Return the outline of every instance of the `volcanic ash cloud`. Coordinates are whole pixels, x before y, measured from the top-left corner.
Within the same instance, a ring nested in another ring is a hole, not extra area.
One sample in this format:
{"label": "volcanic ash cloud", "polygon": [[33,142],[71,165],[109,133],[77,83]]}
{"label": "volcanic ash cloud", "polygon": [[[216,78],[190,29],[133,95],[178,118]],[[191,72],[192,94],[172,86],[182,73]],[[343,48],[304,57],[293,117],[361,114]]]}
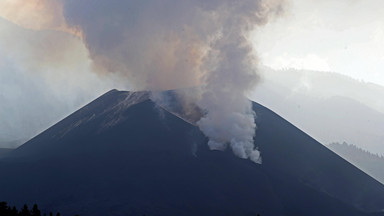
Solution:
{"label": "volcanic ash cloud", "polygon": [[196,123],[209,139],[209,148],[216,150],[223,150],[230,146],[235,154],[242,158],[248,158],[256,162],[260,162],[259,152],[255,148],[253,143],[256,127],[254,120],[255,114],[252,110],[251,103],[246,97],[247,92],[253,88],[258,79],[255,68],[253,64],[255,57],[251,55],[253,51],[248,39],[250,32],[256,27],[267,23],[269,19],[278,15],[282,12],[285,0],[144,0],[140,1],[132,0],[119,1],[115,0],[51,0],[56,2],[54,9],[60,11],[60,15],[64,17],[66,32],[73,32],[82,39],[88,50],[93,63],[93,69],[99,73],[115,74],[125,80],[136,90],[162,90],[197,86],[201,89],[197,104],[206,114]]}

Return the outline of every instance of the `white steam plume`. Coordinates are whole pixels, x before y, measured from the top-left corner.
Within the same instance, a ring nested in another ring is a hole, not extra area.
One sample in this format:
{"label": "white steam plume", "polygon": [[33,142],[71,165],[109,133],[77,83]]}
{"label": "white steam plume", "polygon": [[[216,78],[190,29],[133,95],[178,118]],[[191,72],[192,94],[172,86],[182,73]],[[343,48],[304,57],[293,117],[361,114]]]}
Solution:
{"label": "white steam plume", "polygon": [[[279,14],[282,10],[285,0],[128,0],[51,0],[56,2],[55,8],[65,20],[64,26],[67,32],[72,32],[82,38],[87,48],[95,70],[100,73],[112,73],[124,78],[137,90],[160,90],[201,86],[202,94],[197,104],[205,111],[206,115],[197,123],[200,128],[210,139],[209,144],[211,149],[224,150],[229,144],[237,156],[244,158],[249,158],[255,162],[259,162],[259,153],[254,147],[253,142],[256,126],[250,101],[244,96],[254,86],[258,79],[252,63],[251,46],[247,39],[248,35],[256,26],[265,24],[269,18]],[[35,0],[43,3],[47,1]]]}
{"label": "white steam plume", "polygon": [[207,110],[207,114],[197,123],[201,129],[210,139],[208,145],[213,150],[225,150],[229,144],[235,155],[244,159],[248,158],[257,163],[261,163],[260,152],[254,147],[254,138],[256,129],[256,125],[254,120],[255,114],[252,109],[252,105],[245,95],[250,90],[253,88],[258,79],[252,63],[252,48],[247,39],[250,30],[257,24],[261,24],[267,21],[268,16],[271,12],[275,13],[280,11],[281,1],[261,1],[246,0],[242,1],[231,1],[221,6],[219,13],[223,15],[220,20],[221,34],[213,43],[211,47],[211,51],[207,61],[214,62],[213,68],[209,68],[204,78],[204,91],[202,99],[199,103],[200,108]]}

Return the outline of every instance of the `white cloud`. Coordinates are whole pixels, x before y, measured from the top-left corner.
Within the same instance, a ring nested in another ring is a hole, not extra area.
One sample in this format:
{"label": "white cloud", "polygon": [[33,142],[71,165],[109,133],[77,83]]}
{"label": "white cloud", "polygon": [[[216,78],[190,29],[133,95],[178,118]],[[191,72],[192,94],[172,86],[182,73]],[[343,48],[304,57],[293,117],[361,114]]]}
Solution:
{"label": "white cloud", "polygon": [[255,33],[255,45],[259,54],[262,56],[261,62],[266,65],[276,69],[289,68],[329,71],[340,73],[357,79],[384,85],[384,29],[384,7],[382,7],[382,1],[376,0],[345,0],[337,1],[293,0],[289,13],[286,17],[257,30]]}

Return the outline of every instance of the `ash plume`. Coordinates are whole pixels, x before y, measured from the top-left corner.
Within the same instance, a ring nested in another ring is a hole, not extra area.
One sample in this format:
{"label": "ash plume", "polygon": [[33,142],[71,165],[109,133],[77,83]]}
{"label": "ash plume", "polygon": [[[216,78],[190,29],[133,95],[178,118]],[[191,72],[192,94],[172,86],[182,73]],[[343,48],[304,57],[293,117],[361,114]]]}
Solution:
{"label": "ash plume", "polygon": [[257,163],[261,163],[261,159],[259,151],[254,147],[254,138],[256,129],[256,125],[254,120],[255,114],[252,109],[252,105],[245,95],[253,88],[257,81],[258,77],[252,62],[255,58],[252,54],[252,48],[247,39],[249,32],[255,25],[265,23],[271,14],[279,13],[282,8],[281,1],[246,1],[228,1],[218,9],[222,16],[220,19],[221,33],[220,37],[213,42],[211,46],[211,50],[207,62],[215,62],[212,68],[209,68],[204,78],[204,91],[202,98],[199,102],[199,106],[207,111],[207,114],[197,123],[201,129],[210,139],[208,144],[211,149],[216,150],[225,150],[229,144],[236,156],[244,159],[248,158]]}
{"label": "ash plume", "polygon": [[[259,152],[254,148],[253,139],[255,135],[256,125],[254,120],[255,114],[252,110],[251,103],[246,96],[247,92],[251,90],[257,82],[258,78],[254,64],[254,59],[252,47],[248,39],[250,33],[256,27],[267,23],[269,19],[279,15],[283,10],[286,0],[144,0],[140,1],[130,0],[121,1],[115,0],[55,0],[55,8],[65,20],[65,25],[60,22],[60,26],[65,26],[66,32],[72,32],[81,38],[88,50],[95,71],[102,74],[114,74],[126,80],[134,90],[162,90],[182,88],[197,86],[200,88],[196,103],[206,114],[196,123],[209,139],[209,148],[216,150],[224,150],[227,146],[231,147],[234,153],[241,158],[248,158],[255,162],[260,162]],[[63,8],[57,9],[57,4]]]}

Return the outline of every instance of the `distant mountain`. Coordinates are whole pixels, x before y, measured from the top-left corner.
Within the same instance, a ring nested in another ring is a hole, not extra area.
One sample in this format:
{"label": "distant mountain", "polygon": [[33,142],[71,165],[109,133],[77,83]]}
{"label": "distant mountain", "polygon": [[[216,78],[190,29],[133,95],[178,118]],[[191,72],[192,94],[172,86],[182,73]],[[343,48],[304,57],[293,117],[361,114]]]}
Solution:
{"label": "distant mountain", "polygon": [[[345,159],[349,162],[356,166],[379,181],[384,184],[384,157],[376,154],[373,154],[369,152],[355,146],[356,145],[349,144],[345,143],[332,143],[327,146],[330,149]],[[384,145],[384,140],[383,143]]]}
{"label": "distant mountain", "polygon": [[374,153],[384,154],[384,146],[382,142],[384,139],[384,97],[384,87],[369,83],[360,82],[345,76],[334,73],[309,71],[289,70],[280,71],[268,70],[263,72],[263,79],[254,92],[251,98],[268,107],[322,143],[327,144],[333,142],[342,142],[353,143],[359,147]]}
{"label": "distant mountain", "polygon": [[57,210],[66,215],[78,214],[83,216],[128,215],[255,215],[269,216],[282,215],[292,216],[301,215],[321,216],[326,215],[346,215],[350,216],[383,215],[384,203],[384,186],[337,155],[271,111],[255,102],[253,107],[258,116],[256,120],[258,125],[255,142],[262,154],[263,161],[261,165],[234,156],[230,149],[224,152],[208,150],[206,137],[178,111],[177,100],[173,91],[163,93],[171,98],[170,102],[176,104],[176,108],[164,107],[152,101],[148,92],[126,92],[113,90],[105,94],[26,143],[14,151],[6,158],[0,160],[0,173],[6,177],[0,177],[0,200],[6,200],[12,205],[39,203],[40,208],[44,211]]}
{"label": "distant mountain", "polygon": [[[346,97],[352,99],[381,113],[384,113],[384,98],[381,96],[384,95],[384,86],[362,81],[334,72],[327,72],[304,70],[291,69],[281,70],[274,70],[263,66],[260,71],[262,78],[261,85],[266,84],[269,86],[277,87],[276,91],[280,92],[285,96],[293,95],[298,93],[310,96],[314,98]],[[281,91],[283,90],[289,90],[282,93]]]}
{"label": "distant mountain", "polygon": [[27,139],[21,139],[17,140],[0,140],[0,148],[11,149],[17,148],[18,147],[27,141]]}

